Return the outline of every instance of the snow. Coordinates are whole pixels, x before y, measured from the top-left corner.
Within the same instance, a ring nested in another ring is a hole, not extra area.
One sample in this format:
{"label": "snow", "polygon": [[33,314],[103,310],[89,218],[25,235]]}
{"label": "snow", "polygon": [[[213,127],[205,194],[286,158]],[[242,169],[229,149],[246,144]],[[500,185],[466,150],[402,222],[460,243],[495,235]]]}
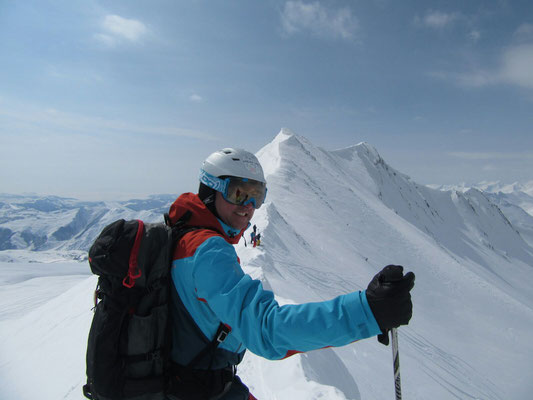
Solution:
{"label": "snow", "polygon": [[463,192],[473,188],[479,189],[485,193],[499,206],[503,206],[504,210],[508,206],[517,206],[533,216],[533,181],[522,183],[517,182],[510,184],[506,184],[496,181],[494,182],[484,182],[474,185],[470,185],[462,184],[454,186],[448,185],[431,185],[432,188],[442,190],[455,190]]}
{"label": "snow", "polygon": [[[9,296],[3,295],[0,304],[0,352],[2,356],[0,363],[0,384],[3,399],[80,399],[85,367],[83,350],[86,346],[87,333],[91,322],[92,293],[96,282],[95,277],[89,275],[87,266],[78,262],[45,264],[39,263],[10,263],[0,262],[2,292]],[[41,273],[46,268],[46,274]]]}
{"label": "snow", "polygon": [[[254,249],[242,240],[236,247],[244,270],[274,292],[281,305],[323,300],[351,291],[365,289],[372,276],[387,264],[400,264],[417,275],[413,293],[414,315],[409,326],[398,329],[404,399],[530,399],[533,386],[533,344],[530,338],[533,327],[533,223],[518,203],[531,194],[532,184],[484,185],[497,193],[478,187],[432,188],[416,184],[407,176],[391,168],[371,145],[363,142],[345,149],[326,151],[284,128],[274,139],[257,153],[268,181],[268,200],[252,219],[262,236],[262,245]],[[169,199],[83,205],[87,217],[64,240],[52,239],[50,234],[75,221],[80,205],[75,201],[56,198],[49,202],[2,196],[0,229],[9,229],[12,236],[20,238],[17,249],[0,251],[0,355],[0,391],[2,399],[82,399],[81,388],[85,380],[85,354],[95,282],[82,252],[104,225],[118,218],[147,218],[153,221]],[[248,352],[238,372],[258,399],[394,399],[391,350],[372,338],[340,348],[318,350],[279,361],[267,361]],[[29,251],[37,247],[23,239],[21,232],[31,226],[33,235],[46,238],[41,251]],[[32,201],[39,209],[20,206]]]}

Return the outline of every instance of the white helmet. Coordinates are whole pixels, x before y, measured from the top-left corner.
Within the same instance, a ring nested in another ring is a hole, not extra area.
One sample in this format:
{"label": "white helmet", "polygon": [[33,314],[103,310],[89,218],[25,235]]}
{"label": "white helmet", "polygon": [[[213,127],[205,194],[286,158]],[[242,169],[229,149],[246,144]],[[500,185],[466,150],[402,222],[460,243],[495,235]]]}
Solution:
{"label": "white helmet", "polygon": [[258,160],[254,154],[242,149],[225,148],[211,154],[203,163],[202,170],[215,177],[230,176],[250,179],[261,182],[266,184],[262,168]]}

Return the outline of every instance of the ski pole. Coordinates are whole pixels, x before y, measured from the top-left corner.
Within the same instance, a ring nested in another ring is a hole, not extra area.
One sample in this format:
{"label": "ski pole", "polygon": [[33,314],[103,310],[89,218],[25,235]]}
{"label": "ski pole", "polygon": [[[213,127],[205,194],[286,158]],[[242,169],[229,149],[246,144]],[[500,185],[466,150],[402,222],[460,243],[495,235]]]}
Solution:
{"label": "ski pole", "polygon": [[395,396],[396,400],[401,400],[402,396],[401,395],[401,390],[400,367],[399,360],[398,341],[397,328],[392,328],[391,331],[392,348],[393,356],[394,383],[395,385]]}

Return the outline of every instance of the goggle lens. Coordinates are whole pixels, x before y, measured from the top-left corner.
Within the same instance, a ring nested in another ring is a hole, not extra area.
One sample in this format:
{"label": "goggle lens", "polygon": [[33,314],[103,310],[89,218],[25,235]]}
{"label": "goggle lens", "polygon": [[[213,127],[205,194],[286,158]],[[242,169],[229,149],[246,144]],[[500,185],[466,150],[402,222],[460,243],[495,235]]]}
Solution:
{"label": "goggle lens", "polygon": [[236,205],[246,205],[252,203],[255,209],[258,209],[265,201],[267,190],[266,183],[250,179],[228,176],[216,177],[201,169],[199,178],[201,183],[221,193],[226,201]]}
{"label": "goggle lens", "polygon": [[224,195],[225,200],[236,205],[245,205],[252,203],[256,209],[262,205],[266,196],[266,184],[258,181],[240,178],[231,177],[226,179],[228,180],[227,189]]}

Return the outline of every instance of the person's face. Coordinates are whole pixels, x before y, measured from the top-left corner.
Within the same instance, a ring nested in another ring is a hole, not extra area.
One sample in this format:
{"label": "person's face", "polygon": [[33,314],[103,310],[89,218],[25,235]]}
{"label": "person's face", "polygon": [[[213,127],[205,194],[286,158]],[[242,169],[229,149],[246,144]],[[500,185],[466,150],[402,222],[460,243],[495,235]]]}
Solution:
{"label": "person's face", "polygon": [[225,200],[220,192],[216,192],[215,206],[218,213],[223,222],[235,229],[241,230],[246,227],[253,216],[255,210],[253,204],[241,205],[235,205],[230,203]]}

